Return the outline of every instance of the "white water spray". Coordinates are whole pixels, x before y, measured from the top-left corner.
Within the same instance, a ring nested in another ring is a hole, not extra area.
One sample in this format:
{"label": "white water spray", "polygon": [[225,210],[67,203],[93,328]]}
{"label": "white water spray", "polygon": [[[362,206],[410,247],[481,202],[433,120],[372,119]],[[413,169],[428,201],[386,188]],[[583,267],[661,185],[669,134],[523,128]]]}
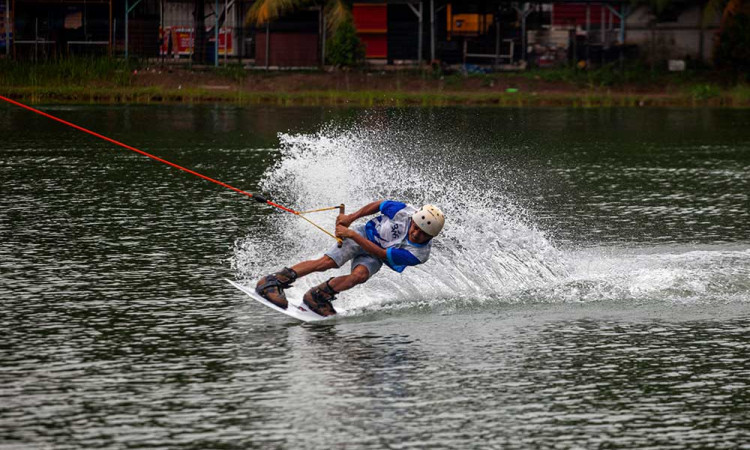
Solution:
{"label": "white water spray", "polygon": [[[313,135],[280,135],[281,160],[265,174],[261,189],[283,204],[302,210],[345,203],[350,212],[376,199],[395,199],[419,206],[425,203],[434,203],[444,211],[447,219],[444,231],[435,241],[431,257],[427,263],[398,274],[385,267],[367,283],[341,295],[347,309],[376,307],[396,303],[410,305],[460,300],[481,302],[555,281],[566,275],[564,259],[543,234],[527,223],[522,210],[499,188],[504,184],[502,167],[491,168],[493,179],[475,183],[484,173],[461,159],[460,149],[448,143],[437,143],[427,137],[392,130],[358,129],[345,131],[327,129]],[[250,284],[265,273],[322,255],[335,242],[295,216],[274,215],[268,219],[265,233],[238,241],[233,262],[239,278]],[[300,291],[349,269],[348,264],[338,272],[311,275],[297,282]],[[333,228],[335,214],[322,216],[324,225]]]}
{"label": "white water spray", "polygon": [[[640,250],[602,247],[583,250],[558,249],[503,187],[524,180],[514,180],[496,160],[474,157],[469,144],[438,137],[439,133],[415,132],[413,126],[389,123],[386,127],[374,120],[371,127],[326,128],[316,134],[280,135],[280,160],[266,172],[260,187],[270,197],[299,211],[346,203],[349,213],[376,199],[394,199],[413,204],[435,203],[446,213],[445,231],[435,240],[430,261],[399,274],[385,267],[366,284],[341,294],[337,303],[347,310],[377,310],[387,308],[440,307],[445,308],[500,305],[521,302],[665,301],[676,304],[709,301],[748,301],[750,290],[750,252],[747,247],[706,249],[645,247]],[[236,242],[233,264],[238,279],[251,286],[264,274],[322,255],[335,241],[295,216],[275,213],[266,217],[262,230]],[[288,293],[295,296],[330,277],[349,272],[348,264],[340,270],[311,275],[298,281]],[[322,213],[314,218],[329,230],[334,228],[335,213]]]}

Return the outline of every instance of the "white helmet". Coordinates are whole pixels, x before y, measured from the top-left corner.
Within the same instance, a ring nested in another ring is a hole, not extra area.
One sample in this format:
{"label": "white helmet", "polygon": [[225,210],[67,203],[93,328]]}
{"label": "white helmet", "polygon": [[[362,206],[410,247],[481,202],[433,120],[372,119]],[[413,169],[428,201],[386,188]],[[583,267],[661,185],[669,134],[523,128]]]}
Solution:
{"label": "white helmet", "polygon": [[445,220],[444,216],[441,210],[435,206],[429,204],[424,206],[412,215],[412,219],[421,230],[427,234],[433,237],[437,236],[443,228]]}

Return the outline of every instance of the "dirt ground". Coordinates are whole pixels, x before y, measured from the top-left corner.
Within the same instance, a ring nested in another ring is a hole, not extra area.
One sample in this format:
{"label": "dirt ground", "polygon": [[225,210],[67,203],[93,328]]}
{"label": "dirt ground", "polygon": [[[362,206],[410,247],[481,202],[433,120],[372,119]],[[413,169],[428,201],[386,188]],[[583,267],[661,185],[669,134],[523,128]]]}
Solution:
{"label": "dirt ground", "polygon": [[[457,74],[438,76],[428,72],[420,73],[413,71],[351,71],[337,70],[326,72],[271,71],[250,70],[243,73],[238,69],[231,71],[222,71],[153,66],[134,73],[133,84],[140,87],[156,86],[167,89],[199,89],[256,92],[292,93],[316,91],[377,91],[415,93],[459,93],[463,92],[480,93],[501,93],[513,88],[521,92],[553,93],[590,92],[599,88],[588,86],[578,86],[573,83],[562,81],[549,81],[524,75],[505,73],[482,76],[464,76]],[[664,86],[621,85],[616,87],[601,88],[611,92],[660,94],[664,92]]]}

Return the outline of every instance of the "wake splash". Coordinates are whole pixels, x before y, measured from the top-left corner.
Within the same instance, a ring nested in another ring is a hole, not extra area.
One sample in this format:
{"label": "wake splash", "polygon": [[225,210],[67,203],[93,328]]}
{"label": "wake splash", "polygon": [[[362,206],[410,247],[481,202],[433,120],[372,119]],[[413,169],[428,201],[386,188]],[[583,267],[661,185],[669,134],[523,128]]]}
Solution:
{"label": "wake splash", "polygon": [[639,303],[664,302],[675,304],[691,304],[750,303],[750,249],[730,245],[720,246],[664,246],[622,249],[601,247],[567,252],[569,275],[557,283],[537,287],[529,291],[518,294],[517,298],[554,300],[572,302],[626,301]]}
{"label": "wake splash", "polygon": [[[415,132],[413,126],[379,126],[376,119],[373,126],[342,129],[330,126],[314,134],[280,134],[280,160],[262,178],[260,189],[275,201],[301,211],[345,203],[349,213],[376,199],[396,199],[419,206],[425,203],[436,203],[447,215],[444,231],[434,244],[429,262],[397,274],[385,266],[367,283],[340,295],[337,303],[347,310],[375,310],[423,307],[460,308],[524,302],[580,302],[653,299],[684,303],[708,298],[747,301],[750,293],[750,250],[639,254],[620,249],[559,250],[544,231],[537,228],[519,202],[506,194],[502,186],[519,181],[508,178],[500,164],[473,157],[469,144],[451,141],[428,131]],[[320,257],[335,241],[294,215],[274,213],[264,218],[263,230],[236,241],[232,263],[238,280],[252,287],[260,276],[307,259]],[[288,294],[298,296],[323,280],[350,271],[348,264],[341,269],[308,276],[296,282]],[[312,218],[329,230],[334,228],[335,212],[317,214]]]}

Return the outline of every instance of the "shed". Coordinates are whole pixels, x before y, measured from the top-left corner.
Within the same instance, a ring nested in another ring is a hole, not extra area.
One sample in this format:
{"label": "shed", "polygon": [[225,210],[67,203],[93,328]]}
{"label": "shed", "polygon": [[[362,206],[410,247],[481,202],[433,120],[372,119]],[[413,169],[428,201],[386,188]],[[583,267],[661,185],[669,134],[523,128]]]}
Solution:
{"label": "shed", "polygon": [[112,33],[113,5],[112,0],[5,0],[4,10],[5,49],[7,53],[13,53],[16,58],[37,60],[58,56],[85,54],[112,54]]}

